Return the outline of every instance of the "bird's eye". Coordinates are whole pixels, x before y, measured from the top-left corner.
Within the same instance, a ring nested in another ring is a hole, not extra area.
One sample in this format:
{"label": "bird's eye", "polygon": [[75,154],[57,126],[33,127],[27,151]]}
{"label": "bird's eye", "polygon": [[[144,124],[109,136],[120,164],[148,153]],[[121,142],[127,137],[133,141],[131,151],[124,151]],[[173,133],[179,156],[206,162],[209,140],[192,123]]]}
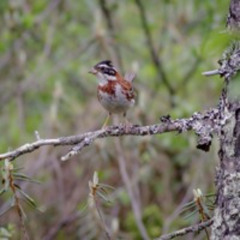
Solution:
{"label": "bird's eye", "polygon": [[110,75],[114,76],[115,75],[115,71],[111,69],[109,72]]}
{"label": "bird's eye", "polygon": [[105,71],[105,67],[100,67],[100,69],[103,73]]}

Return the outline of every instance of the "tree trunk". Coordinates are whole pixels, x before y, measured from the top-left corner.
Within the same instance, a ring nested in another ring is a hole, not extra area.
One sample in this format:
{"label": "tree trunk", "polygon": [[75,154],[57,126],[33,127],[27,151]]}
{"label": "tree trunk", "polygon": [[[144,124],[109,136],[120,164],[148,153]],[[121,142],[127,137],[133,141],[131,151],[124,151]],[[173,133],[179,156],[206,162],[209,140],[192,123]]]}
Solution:
{"label": "tree trunk", "polygon": [[221,133],[220,140],[220,151],[219,149],[220,166],[218,170],[217,169],[216,183],[218,191],[217,194],[217,207],[215,211],[214,218],[214,222],[212,226],[212,233],[211,240],[230,239],[228,240],[240,239],[240,146],[240,105],[239,101],[229,105],[228,111],[225,112],[225,114],[229,114],[229,119],[223,128]]}
{"label": "tree trunk", "polygon": [[[214,222],[212,226],[212,230],[211,239],[214,240],[231,240],[240,240],[240,102],[236,99],[230,103],[228,103],[229,95],[229,90],[235,76],[240,68],[240,43],[235,41],[227,52],[228,54],[230,50],[230,56],[225,53],[226,59],[221,64],[220,73],[225,78],[226,86],[225,90],[223,91],[222,102],[222,118],[225,118],[225,122],[222,126],[220,136],[220,148],[219,153],[220,165],[217,171],[216,178],[217,194],[216,207],[214,215]],[[240,21],[240,0],[232,0],[230,4],[227,25],[230,30],[239,31]],[[235,79],[235,81],[239,81],[239,79]]]}

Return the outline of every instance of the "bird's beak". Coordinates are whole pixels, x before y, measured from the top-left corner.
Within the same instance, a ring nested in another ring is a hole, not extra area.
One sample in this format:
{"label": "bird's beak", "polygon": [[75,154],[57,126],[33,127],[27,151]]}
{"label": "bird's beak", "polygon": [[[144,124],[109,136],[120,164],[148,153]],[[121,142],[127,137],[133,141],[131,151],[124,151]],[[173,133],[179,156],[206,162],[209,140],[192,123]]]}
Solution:
{"label": "bird's beak", "polygon": [[96,75],[97,74],[97,70],[94,68],[92,68],[88,73]]}

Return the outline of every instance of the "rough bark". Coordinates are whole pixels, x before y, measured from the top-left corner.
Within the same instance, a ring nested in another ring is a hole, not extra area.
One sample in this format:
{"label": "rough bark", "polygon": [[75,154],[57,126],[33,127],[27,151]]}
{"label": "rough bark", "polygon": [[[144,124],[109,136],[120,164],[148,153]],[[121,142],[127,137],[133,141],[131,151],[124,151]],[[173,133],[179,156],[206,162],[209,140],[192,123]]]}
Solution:
{"label": "rough bark", "polygon": [[220,165],[217,171],[216,179],[217,193],[217,206],[215,210],[214,218],[214,222],[212,226],[212,233],[211,240],[228,239],[240,239],[240,213],[239,215],[240,207],[240,150],[239,146],[240,140],[240,102],[236,102],[229,104],[228,112],[226,112],[230,117],[226,124],[223,126],[220,137],[220,149],[219,151]]}
{"label": "rough bark", "polygon": [[[220,75],[225,79],[226,86],[223,97],[225,100],[223,106],[222,116],[225,115],[228,119],[222,127],[219,137],[220,137],[220,147],[219,154],[220,164],[216,176],[217,196],[216,207],[214,215],[214,222],[212,226],[211,240],[218,240],[222,239],[227,240],[235,240],[240,239],[240,159],[240,102],[238,99],[232,100],[228,104],[228,91],[229,87],[232,83],[234,77],[237,75],[240,68],[240,46],[239,42],[234,42],[230,48],[225,53],[222,60],[220,62],[221,66],[219,70]],[[227,24],[230,30],[238,31],[240,24],[240,0],[232,0],[230,4],[228,19]]]}
{"label": "rough bark", "polygon": [[230,28],[228,29],[234,30],[238,30],[236,31],[240,30],[240,0],[232,0],[230,4],[228,17],[227,22],[227,26]]}

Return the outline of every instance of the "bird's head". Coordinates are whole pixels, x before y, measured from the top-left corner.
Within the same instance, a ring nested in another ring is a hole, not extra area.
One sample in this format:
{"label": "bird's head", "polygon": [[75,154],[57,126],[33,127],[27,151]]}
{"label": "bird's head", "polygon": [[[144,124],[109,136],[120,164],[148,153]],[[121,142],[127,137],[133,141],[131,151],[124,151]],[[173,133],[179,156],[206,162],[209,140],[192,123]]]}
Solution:
{"label": "bird's head", "polygon": [[100,62],[94,66],[92,68],[89,72],[90,73],[96,75],[100,83],[104,84],[105,83],[108,81],[112,81],[117,80],[116,74],[117,76],[117,71],[115,67],[113,66],[111,61],[109,60],[105,60]]}

